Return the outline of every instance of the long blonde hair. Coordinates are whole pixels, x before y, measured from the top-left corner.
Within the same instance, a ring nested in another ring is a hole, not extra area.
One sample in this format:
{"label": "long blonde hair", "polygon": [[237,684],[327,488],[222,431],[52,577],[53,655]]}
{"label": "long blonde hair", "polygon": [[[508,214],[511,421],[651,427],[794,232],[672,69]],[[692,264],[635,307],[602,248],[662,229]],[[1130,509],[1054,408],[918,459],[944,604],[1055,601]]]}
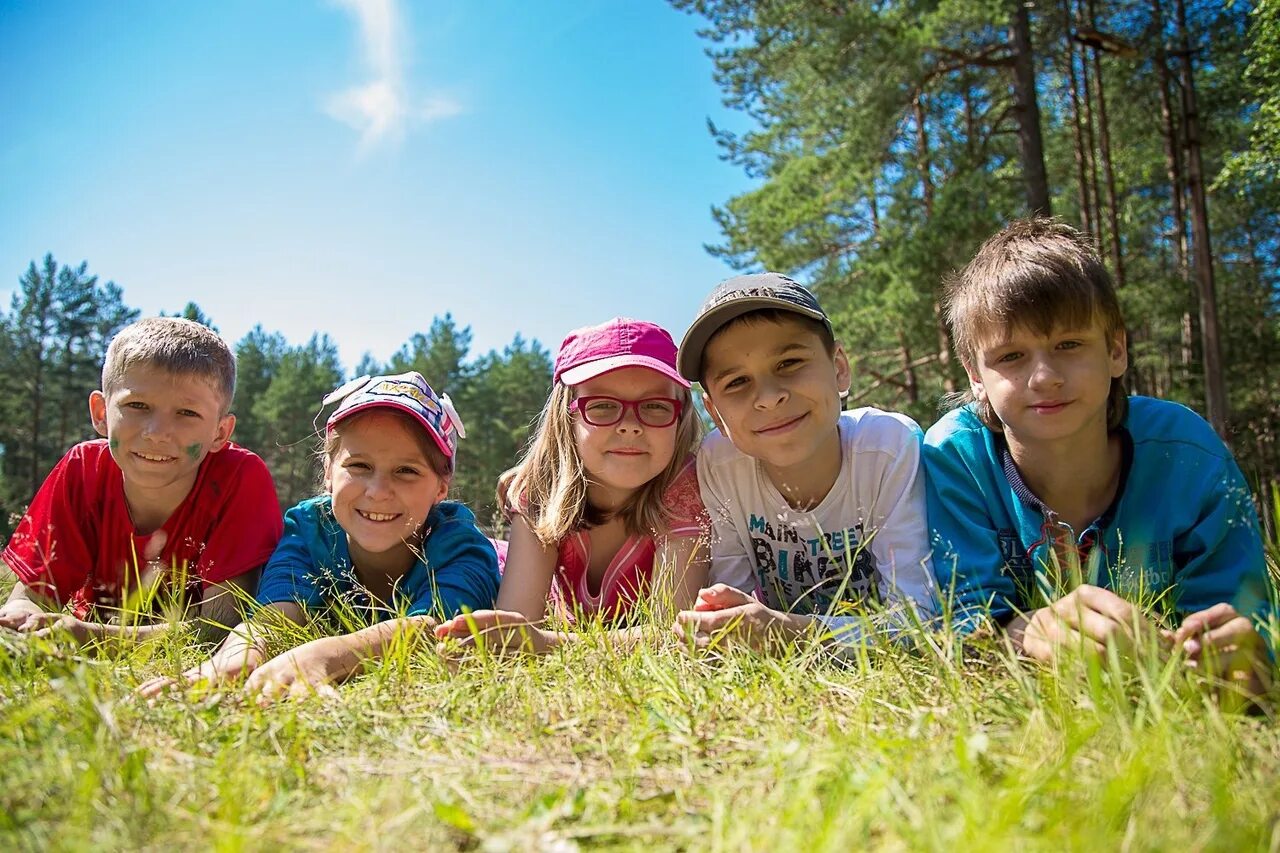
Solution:
{"label": "long blonde hair", "polygon": [[555,545],[578,528],[600,525],[614,516],[621,517],[630,534],[658,534],[666,530],[670,523],[662,498],[696,449],[701,438],[702,426],[688,389],[676,386],[682,409],[674,428],[677,432],[671,460],[661,473],[637,489],[615,513],[610,514],[590,505],[586,499],[590,475],[585,469],[574,438],[574,416],[569,408],[574,396],[573,388],[557,381],[538,419],[534,435],[524,456],[518,464],[501,475],[497,490],[499,506],[517,506],[539,541],[548,546]]}

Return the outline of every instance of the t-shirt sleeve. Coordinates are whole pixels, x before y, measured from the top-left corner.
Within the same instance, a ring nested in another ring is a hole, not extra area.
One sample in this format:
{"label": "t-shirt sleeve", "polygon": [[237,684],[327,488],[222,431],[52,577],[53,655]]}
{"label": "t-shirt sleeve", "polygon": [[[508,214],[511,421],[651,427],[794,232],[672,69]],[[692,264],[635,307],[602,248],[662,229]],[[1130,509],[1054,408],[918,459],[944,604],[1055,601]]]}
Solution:
{"label": "t-shirt sleeve", "polygon": [[1015,586],[1012,578],[1004,571],[996,527],[984,493],[971,466],[984,464],[982,459],[969,460],[961,451],[960,438],[948,437],[936,443],[927,439],[924,448],[925,480],[932,549],[932,563],[939,595],[957,630],[968,633],[983,624],[988,616],[1001,624],[1012,616]]}
{"label": "t-shirt sleeve", "polygon": [[715,440],[728,441],[714,433],[704,441],[698,455],[697,476],[701,497],[709,520],[711,559],[709,571],[709,584],[722,583],[746,592],[757,593],[758,583],[756,570],[738,531],[739,522],[745,524],[743,516],[744,496],[737,493],[729,465],[716,464]]}
{"label": "t-shirt sleeve", "polygon": [[2,558],[22,582],[34,592],[52,599],[60,605],[65,604],[88,580],[94,565],[96,545],[90,545],[94,534],[91,525],[96,513],[88,504],[84,478],[92,475],[80,446],[65,454],[43,482],[6,546]]}
{"label": "t-shirt sleeve", "polygon": [[206,586],[236,577],[264,565],[272,556],[282,532],[282,520],[273,480],[265,464],[257,455],[245,451],[242,461],[227,473],[221,484],[221,506],[200,554],[199,571]]}
{"label": "t-shirt sleeve", "polygon": [[424,545],[425,562],[428,569],[415,589],[407,590],[412,598],[408,615],[429,615],[446,618],[468,610],[492,608],[497,594],[499,578],[497,556],[494,546],[476,526],[473,515],[465,506],[450,504],[437,506],[433,511],[434,519]]}
{"label": "t-shirt sleeve", "polygon": [[289,508],[283,518],[283,534],[265,566],[256,597],[259,605],[288,602],[295,603],[308,609],[317,609],[323,606],[323,599],[317,586],[319,568],[315,564],[309,545],[317,521],[305,503]]}
{"label": "t-shirt sleeve", "polygon": [[921,434],[916,424],[894,417],[893,423],[895,447],[878,453],[881,464],[878,492],[873,503],[873,515],[877,527],[869,545],[875,557],[885,601],[911,605],[922,619],[930,619],[937,613],[929,544],[924,473],[921,462]]}
{"label": "t-shirt sleeve", "polygon": [[1264,619],[1270,608],[1271,593],[1257,517],[1248,487],[1239,468],[1224,447],[1220,476],[1207,477],[1201,495],[1199,519],[1195,525],[1174,542],[1175,560],[1180,567],[1176,572],[1177,610],[1184,616],[1222,602],[1231,603],[1238,613]]}
{"label": "t-shirt sleeve", "polygon": [[710,524],[699,489],[696,460],[691,457],[664,494],[664,504],[669,523],[666,535],[671,538],[679,538],[706,534]]}

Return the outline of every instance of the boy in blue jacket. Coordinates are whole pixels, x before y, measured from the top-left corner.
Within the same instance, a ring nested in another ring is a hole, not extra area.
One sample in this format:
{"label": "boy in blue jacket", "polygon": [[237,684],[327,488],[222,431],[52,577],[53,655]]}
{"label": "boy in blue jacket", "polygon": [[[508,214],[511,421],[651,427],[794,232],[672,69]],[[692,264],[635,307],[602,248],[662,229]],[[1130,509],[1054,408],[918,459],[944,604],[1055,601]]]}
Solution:
{"label": "boy in blue jacket", "polygon": [[1065,648],[1096,648],[1154,630],[1138,599],[1175,615],[1160,637],[1183,648],[1189,660],[1256,693],[1263,690],[1270,664],[1257,628],[1267,617],[1270,593],[1257,519],[1247,486],[1229,450],[1203,419],[1180,404],[1126,395],[1121,380],[1128,364],[1124,325],[1110,276],[1083,234],[1056,221],[1037,219],[1015,222],[987,241],[966,268],[946,286],[948,321],[971,387],[970,403],[948,414],[927,432],[924,453],[935,568],[944,595],[952,595],[956,627],[969,631],[989,620],[1005,629],[1016,650],[1040,661],[1051,661]]}

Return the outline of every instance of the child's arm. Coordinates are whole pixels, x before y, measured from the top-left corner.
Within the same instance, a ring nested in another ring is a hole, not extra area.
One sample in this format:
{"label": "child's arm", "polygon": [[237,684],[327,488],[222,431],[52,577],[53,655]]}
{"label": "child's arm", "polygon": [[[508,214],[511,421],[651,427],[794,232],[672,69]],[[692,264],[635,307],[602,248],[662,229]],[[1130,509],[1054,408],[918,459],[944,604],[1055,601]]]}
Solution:
{"label": "child's arm", "polygon": [[556,547],[542,544],[521,514],[512,517],[510,540],[504,572],[494,607],[452,616],[436,627],[435,633],[438,638],[455,637],[470,645],[473,633],[489,633],[495,647],[519,649],[541,652],[552,648],[554,634],[535,627],[545,618],[547,603],[558,553]]}
{"label": "child's arm", "polygon": [[533,623],[540,621],[546,616],[547,602],[559,552],[554,545],[545,545],[536,536],[522,515],[515,515],[512,520],[507,561],[494,609],[520,614]]}
{"label": "child's arm", "polygon": [[1017,601],[1015,582],[1005,571],[993,509],[1001,499],[994,487],[979,430],[956,429],[947,433],[944,421],[929,431],[923,450],[929,531],[932,548],[932,567],[937,583],[937,592],[957,632],[969,633],[989,623],[1004,624],[1015,614],[1013,602]]}
{"label": "child's arm", "polygon": [[[62,615],[58,610],[55,602],[36,593],[19,579],[12,589],[4,605],[0,607],[0,627],[24,632],[37,630],[57,621]],[[0,565],[7,571],[9,567],[0,560]]]}
{"label": "child's arm", "polygon": [[260,609],[252,619],[246,619],[230,631],[225,641],[211,657],[200,664],[185,671],[178,678],[159,676],[151,679],[139,686],[138,691],[144,698],[151,699],[177,686],[201,683],[215,684],[231,680],[253,671],[263,664],[266,658],[266,638],[263,632],[264,623],[273,616],[301,625],[305,618],[305,612],[299,604],[288,602],[280,602],[267,605]]}
{"label": "child's arm", "polygon": [[[903,415],[878,415],[869,423],[885,433],[882,443],[852,461],[856,483],[860,477],[874,478],[869,485],[873,496],[871,515],[876,528],[865,531],[868,540],[863,547],[869,547],[874,557],[881,600],[895,629],[902,629],[917,621],[928,621],[938,613],[933,574],[922,451],[923,436],[918,426]],[[832,628],[848,630],[851,626],[820,618]]]}
{"label": "child's arm", "polygon": [[408,641],[411,649],[432,638],[435,619],[421,615],[382,622],[346,635],[319,638],[287,651],[256,667],[246,683],[246,689],[266,699],[282,696],[299,697],[315,692],[330,693],[332,684],[339,683],[360,672],[367,663],[382,658],[393,644],[400,641]]}
{"label": "child's arm", "polygon": [[[515,652],[544,654],[563,645],[582,641],[577,632],[550,631],[517,611],[496,609],[479,611],[454,617],[435,629],[439,638],[452,637],[460,639],[462,647],[475,646],[477,637],[483,636],[487,649],[500,653]],[[675,613],[693,605],[700,589],[707,585],[709,553],[704,537],[700,535],[675,538],[665,542],[656,555],[655,581],[649,595],[655,624],[668,625]],[[608,630],[605,639],[620,648],[631,648],[644,640],[652,630],[643,626]],[[504,577],[503,589],[509,581]]]}

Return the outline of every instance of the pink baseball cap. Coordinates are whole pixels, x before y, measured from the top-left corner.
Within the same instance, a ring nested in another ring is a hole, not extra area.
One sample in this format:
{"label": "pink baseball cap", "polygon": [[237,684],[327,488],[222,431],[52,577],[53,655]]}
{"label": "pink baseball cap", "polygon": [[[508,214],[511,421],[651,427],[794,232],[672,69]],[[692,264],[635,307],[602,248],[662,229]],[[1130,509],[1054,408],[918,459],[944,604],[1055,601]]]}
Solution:
{"label": "pink baseball cap", "polygon": [[375,407],[387,407],[402,411],[414,417],[426,430],[442,453],[450,460],[455,457],[459,437],[465,437],[465,430],[447,394],[436,394],[419,372],[412,371],[401,374],[357,377],[336,389],[324,398],[323,405],[339,402],[337,409],[327,418],[326,429],[331,430],[340,422],[357,413]]}
{"label": "pink baseball cap", "polygon": [[669,333],[656,324],[627,318],[615,318],[602,324],[571,331],[563,340],[555,360],[554,381],[573,386],[608,372],[628,367],[644,367],[660,373],[686,389],[690,384],[676,368],[677,348]]}

